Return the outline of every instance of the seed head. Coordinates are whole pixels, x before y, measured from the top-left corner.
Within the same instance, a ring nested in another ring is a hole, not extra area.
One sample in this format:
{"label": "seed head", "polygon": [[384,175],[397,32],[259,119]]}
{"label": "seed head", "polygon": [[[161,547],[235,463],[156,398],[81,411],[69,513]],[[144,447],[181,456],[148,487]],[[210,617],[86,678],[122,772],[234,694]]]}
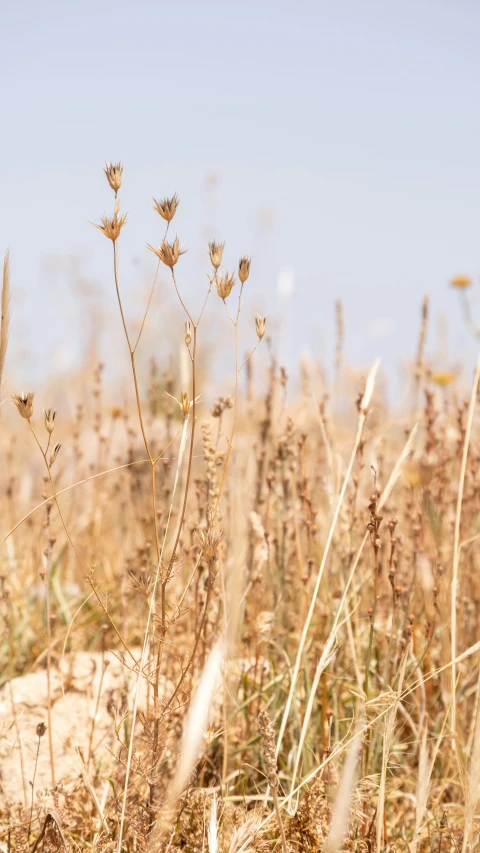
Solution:
{"label": "seed head", "polygon": [[180,248],[178,237],[176,236],[174,240],[170,243],[164,240],[161,245],[155,248],[148,244],[148,248],[167,266],[173,269],[179,258],[179,257],[186,252]]}
{"label": "seed head", "polygon": [[103,215],[100,226],[94,223],[92,224],[108,238],[115,242],[118,238],[127,218],[128,213],[123,216],[119,216],[119,205],[117,201],[115,204],[113,217],[111,218],[106,214]]}
{"label": "seed head", "polygon": [[36,725],[36,734],[38,738],[42,738],[44,735],[47,729],[46,724],[42,722]]}
{"label": "seed head", "polygon": [[256,331],[259,341],[264,337],[266,329],[266,317],[264,316],[256,315],[255,320]]}
{"label": "seed head", "polygon": [[12,400],[20,414],[24,419],[30,420],[33,414],[33,406],[34,392],[28,392],[26,393],[22,392],[21,395],[13,394],[12,396]]}
{"label": "seed head", "polygon": [[240,259],[239,264],[238,277],[242,284],[248,279],[250,273],[251,259],[245,256]]}
{"label": "seed head", "polygon": [[49,461],[49,467],[52,467],[54,463],[61,448],[61,443],[57,443],[54,448],[51,454]]}
{"label": "seed head", "polygon": [[171,222],[175,214],[179,204],[179,198],[176,193],[170,198],[166,198],[159,200],[153,199],[154,203],[154,208],[159,215],[167,222]]}
{"label": "seed head", "polygon": [[275,731],[266,709],[262,709],[259,713],[258,718],[259,726],[263,741],[263,748],[267,774],[268,782],[271,788],[277,788],[279,783],[277,772],[277,766],[275,746]]}
{"label": "seed head", "polygon": [[50,435],[52,433],[55,425],[56,411],[55,409],[43,409],[44,413],[45,425],[47,431]]}
{"label": "seed head", "polygon": [[115,164],[107,162],[105,166],[104,171],[110,186],[115,193],[115,197],[116,196],[121,186],[122,181],[123,165],[119,162]]}
{"label": "seed head", "polygon": [[191,325],[190,321],[187,320],[185,323],[185,343],[187,347],[189,347],[192,339],[192,336],[191,331],[192,333]]}
{"label": "seed head", "polygon": [[450,281],[452,286],[458,289],[466,289],[470,287],[472,283],[471,279],[468,275],[460,274],[456,276]]}
{"label": "seed head", "polygon": [[233,288],[236,283],[234,276],[227,273],[223,274],[225,275],[217,276],[215,280],[217,289],[218,295],[224,300],[229,296]]}
{"label": "seed head", "polygon": [[218,270],[221,264],[225,242],[218,243],[215,241],[211,241],[213,242],[209,242],[209,252],[211,263],[215,270]]}

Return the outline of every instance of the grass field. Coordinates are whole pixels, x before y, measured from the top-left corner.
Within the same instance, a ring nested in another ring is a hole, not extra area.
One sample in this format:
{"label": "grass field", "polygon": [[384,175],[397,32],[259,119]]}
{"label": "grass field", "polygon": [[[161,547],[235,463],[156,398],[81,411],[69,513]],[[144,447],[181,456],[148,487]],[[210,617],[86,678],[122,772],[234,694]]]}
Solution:
{"label": "grass field", "polygon": [[[463,851],[480,849],[480,638],[479,627],[480,447],[477,402],[480,367],[465,366],[468,382],[428,361],[429,303],[425,300],[411,323],[418,327],[418,346],[402,398],[389,408],[380,364],[357,370],[343,361],[343,306],[337,304],[333,379],[327,381],[324,367],[303,359],[297,383],[278,362],[267,318],[242,312],[242,298],[255,276],[255,259],[243,257],[234,271],[222,268],[222,243],[211,243],[205,254],[209,276],[201,309],[195,314],[182,297],[182,246],[174,232],[178,197],[154,202],[163,238],[153,250],[159,269],[166,271],[184,316],[175,333],[189,365],[188,387],[179,386],[179,367],[157,352],[148,374],[139,356],[149,322],[150,298],[139,321],[124,315],[121,270],[117,252],[127,220],[119,205],[123,171],[119,163],[105,167],[114,198],[111,211],[96,225],[112,260],[111,286],[129,360],[126,395],[105,380],[110,364],[85,364],[81,378],[61,390],[57,413],[46,391],[4,388],[0,425],[2,454],[0,604],[0,850],[199,851],[324,851],[349,850]],[[219,377],[215,394],[201,355],[208,343],[208,313],[212,300],[223,301],[235,373],[232,381]],[[9,265],[6,257],[3,282],[0,373],[8,362]],[[240,352],[239,334],[250,323],[250,352]],[[452,282],[464,297],[471,281],[460,275]]]}

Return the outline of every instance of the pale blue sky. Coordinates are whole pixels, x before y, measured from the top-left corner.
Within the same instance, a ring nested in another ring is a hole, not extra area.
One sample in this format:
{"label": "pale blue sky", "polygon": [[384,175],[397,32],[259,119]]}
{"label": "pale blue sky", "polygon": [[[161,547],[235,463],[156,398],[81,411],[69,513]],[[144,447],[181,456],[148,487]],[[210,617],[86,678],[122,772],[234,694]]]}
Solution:
{"label": "pale blue sky", "polygon": [[[191,250],[183,266],[184,288],[194,296],[199,274],[198,258],[207,223],[226,239],[231,265],[242,252],[252,253],[253,304],[271,314],[282,311],[276,287],[281,268],[294,268],[295,284],[284,353],[299,354],[307,347],[320,354],[331,351],[334,298],[345,300],[348,356],[363,365],[378,354],[389,368],[413,352],[421,298],[428,292],[435,312],[449,314],[453,355],[460,353],[464,333],[457,299],[447,286],[449,276],[462,270],[476,276],[480,268],[480,4],[475,0],[344,0],[340,2],[166,2],[92,0],[68,1],[2,3],[0,210],[1,245],[11,245],[14,288],[14,333],[30,352],[21,369],[26,381],[45,351],[51,355],[60,341],[67,348],[80,337],[80,319],[59,289],[69,286],[45,272],[45,256],[77,254],[85,259],[84,274],[95,278],[105,297],[105,310],[116,310],[110,289],[108,245],[88,223],[111,205],[111,195],[100,170],[106,159],[122,159],[126,167],[121,207],[130,212],[122,250],[126,268],[124,286],[132,290],[151,264],[144,245],[159,238],[159,224],[150,208],[150,199],[177,191],[182,198],[177,227],[182,240]],[[205,179],[211,171],[220,174],[217,209],[205,207]],[[261,213],[274,211],[273,223],[266,228]],[[464,346],[470,358],[475,348],[470,342]]]}

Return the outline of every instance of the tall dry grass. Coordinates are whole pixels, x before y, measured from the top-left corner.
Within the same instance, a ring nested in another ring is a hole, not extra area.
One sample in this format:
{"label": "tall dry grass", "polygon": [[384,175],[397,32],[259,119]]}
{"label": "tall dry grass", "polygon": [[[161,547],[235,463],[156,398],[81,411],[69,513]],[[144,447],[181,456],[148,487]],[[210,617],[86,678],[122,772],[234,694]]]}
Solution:
{"label": "tall dry grass", "polygon": [[[2,382],[15,405],[2,408],[0,719],[0,842],[2,850],[197,851],[338,850],[472,851],[479,846],[479,620],[480,454],[477,369],[472,379],[438,369],[428,358],[429,301],[420,305],[419,332],[402,407],[389,410],[380,384],[378,363],[361,372],[350,369],[344,357],[345,321],[341,303],[335,305],[337,335],[330,389],[324,365],[302,361],[298,384],[277,360],[265,317],[250,318],[242,309],[245,292],[255,283],[255,260],[242,255],[235,275],[223,267],[223,242],[213,241],[204,253],[210,269],[206,287],[192,306],[183,298],[182,245],[169,231],[182,214],[178,196],[153,201],[160,225],[155,272],[140,317],[127,317],[122,291],[121,240],[128,217],[119,210],[124,169],[108,163],[105,170],[115,205],[98,226],[112,259],[111,305],[116,304],[129,366],[129,395],[108,383],[109,363],[85,366],[82,384],[62,388],[57,412],[44,390],[24,394]],[[163,271],[184,315],[175,336],[190,369],[187,388],[168,352],[156,352],[149,372],[145,371],[145,331],[152,322],[153,295]],[[207,315],[213,297],[224,307],[235,369],[231,382],[223,372],[212,395],[202,355],[208,344]],[[9,255],[3,270],[0,376],[8,359]],[[251,350],[240,353],[240,324],[251,330]],[[465,276],[452,282],[465,294]]]}

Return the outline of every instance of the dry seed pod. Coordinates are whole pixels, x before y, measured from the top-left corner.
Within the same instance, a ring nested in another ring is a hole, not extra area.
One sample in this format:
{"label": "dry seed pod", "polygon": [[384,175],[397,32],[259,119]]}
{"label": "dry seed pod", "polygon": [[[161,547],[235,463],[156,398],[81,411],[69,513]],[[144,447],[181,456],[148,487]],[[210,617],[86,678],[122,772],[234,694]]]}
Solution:
{"label": "dry seed pod", "polygon": [[105,164],[104,172],[110,186],[115,193],[115,197],[116,196],[121,186],[122,180],[123,167],[121,162],[114,164],[109,162]]}
{"label": "dry seed pod", "polygon": [[211,263],[215,270],[218,270],[221,264],[225,242],[218,243],[215,241],[209,242],[209,252]]}
{"label": "dry seed pod", "polygon": [[242,284],[248,279],[250,273],[251,259],[245,256],[240,259],[239,264],[238,277]]}
{"label": "dry seed pod", "polygon": [[236,282],[234,276],[229,274],[230,273],[226,273],[222,276],[217,277],[216,282],[217,291],[219,296],[224,300],[229,296]]}
{"label": "dry seed pod", "polygon": [[28,392],[26,393],[22,392],[21,395],[12,394],[12,400],[17,409],[22,417],[28,420],[33,416],[33,406],[34,392]]}
{"label": "dry seed pod", "polygon": [[56,411],[55,409],[44,409],[44,416],[45,428],[50,435],[53,431],[55,425]]}
{"label": "dry seed pod", "polygon": [[185,323],[185,343],[187,347],[189,347],[192,339],[192,332],[191,325],[190,321],[187,320]]}
{"label": "dry seed pod", "polygon": [[103,233],[106,237],[114,242],[117,240],[124,225],[127,219],[128,213],[123,216],[119,216],[119,205],[116,201],[115,205],[113,217],[109,218],[107,214],[104,214],[101,220],[101,224],[99,225],[92,223],[95,227]]}
{"label": "dry seed pod", "polygon": [[174,217],[179,204],[179,198],[176,193],[170,198],[166,198],[159,200],[153,199],[154,203],[154,208],[156,211],[165,221],[170,222]]}
{"label": "dry seed pod", "polygon": [[259,341],[264,337],[266,329],[266,317],[264,316],[256,315],[255,320],[256,331]]}
{"label": "dry seed pod", "polygon": [[147,244],[149,249],[167,266],[173,269],[180,256],[186,252],[180,248],[178,236],[176,236],[172,243],[164,240],[161,245],[157,248],[152,247],[151,245]]}
{"label": "dry seed pod", "polygon": [[49,467],[52,467],[54,463],[61,448],[61,443],[57,443],[54,448],[50,457],[49,462]]}

